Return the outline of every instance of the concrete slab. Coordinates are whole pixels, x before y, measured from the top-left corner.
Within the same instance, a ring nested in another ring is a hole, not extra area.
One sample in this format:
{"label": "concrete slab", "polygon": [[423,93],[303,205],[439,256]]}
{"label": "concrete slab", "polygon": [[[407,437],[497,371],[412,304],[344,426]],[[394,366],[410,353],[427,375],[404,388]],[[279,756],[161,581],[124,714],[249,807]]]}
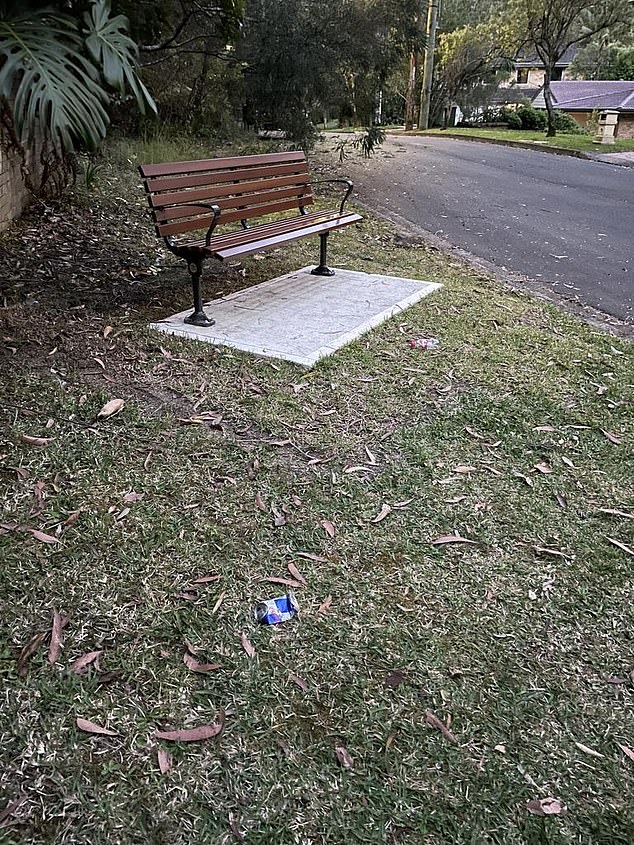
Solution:
{"label": "concrete slab", "polygon": [[391,317],[399,313],[442,286],[438,283],[338,269],[332,278],[310,275],[310,266],[222,298],[207,305],[209,315],[215,319],[215,325],[205,328],[186,325],[183,321],[192,308],[151,325],[159,331],[217,345],[227,346],[260,355],[288,360],[309,367]]}

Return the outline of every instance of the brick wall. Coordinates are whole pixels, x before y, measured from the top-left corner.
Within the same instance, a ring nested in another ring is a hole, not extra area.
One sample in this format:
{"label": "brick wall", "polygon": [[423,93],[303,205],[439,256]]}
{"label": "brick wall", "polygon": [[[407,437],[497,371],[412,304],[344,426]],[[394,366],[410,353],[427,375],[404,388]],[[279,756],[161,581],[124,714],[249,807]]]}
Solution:
{"label": "brick wall", "polygon": [[634,139],[634,114],[625,114],[620,114],[617,129],[617,137],[620,139]]}
{"label": "brick wall", "polygon": [[[31,202],[32,197],[23,180],[21,170],[21,159],[17,154],[6,150],[0,139],[0,231],[7,228],[11,222],[19,216]],[[33,180],[37,185],[39,173],[39,156],[34,148],[27,156],[27,163],[33,175]]]}

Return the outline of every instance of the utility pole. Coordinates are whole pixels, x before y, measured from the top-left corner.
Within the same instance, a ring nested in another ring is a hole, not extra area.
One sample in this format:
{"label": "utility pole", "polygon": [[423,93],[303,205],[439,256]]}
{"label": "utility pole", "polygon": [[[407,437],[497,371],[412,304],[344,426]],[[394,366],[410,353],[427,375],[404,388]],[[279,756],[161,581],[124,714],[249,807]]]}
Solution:
{"label": "utility pole", "polygon": [[428,128],[434,63],[434,58],[436,35],[439,14],[440,0],[429,0],[427,20],[427,41],[425,51],[425,58],[423,72],[423,78],[418,125],[419,130]]}

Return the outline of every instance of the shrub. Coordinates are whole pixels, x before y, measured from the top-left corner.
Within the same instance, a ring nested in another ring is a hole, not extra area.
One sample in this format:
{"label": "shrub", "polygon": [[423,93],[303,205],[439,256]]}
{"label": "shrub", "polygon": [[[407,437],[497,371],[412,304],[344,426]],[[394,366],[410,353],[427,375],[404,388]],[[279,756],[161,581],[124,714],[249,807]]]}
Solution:
{"label": "shrub", "polygon": [[520,116],[515,112],[509,110],[503,119],[506,123],[508,128],[512,130],[522,130],[522,121]]}
{"label": "shrub", "polygon": [[520,106],[516,113],[520,119],[521,123],[521,128],[525,130],[542,130],[546,128],[547,124],[547,115],[545,111],[537,110],[531,104]]}
{"label": "shrub", "polygon": [[557,110],[555,113],[555,129],[563,133],[572,134],[586,134],[586,130],[577,123],[569,114]]}

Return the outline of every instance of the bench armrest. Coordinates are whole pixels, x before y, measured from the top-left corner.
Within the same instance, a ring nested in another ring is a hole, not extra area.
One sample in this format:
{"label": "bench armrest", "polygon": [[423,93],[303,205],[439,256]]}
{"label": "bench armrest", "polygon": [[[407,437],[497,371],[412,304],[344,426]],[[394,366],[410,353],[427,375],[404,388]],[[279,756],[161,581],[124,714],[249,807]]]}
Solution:
{"label": "bench armrest", "polygon": [[214,216],[212,222],[207,231],[205,241],[206,246],[209,246],[212,234],[216,226],[221,213],[220,207],[214,204],[200,203],[186,203],[187,206],[206,208],[212,211]]}
{"label": "bench armrest", "polygon": [[329,183],[337,183],[347,185],[347,189],[340,205],[339,213],[343,214],[345,204],[354,189],[353,182],[349,179],[322,179],[318,180],[312,181],[311,185]]}

